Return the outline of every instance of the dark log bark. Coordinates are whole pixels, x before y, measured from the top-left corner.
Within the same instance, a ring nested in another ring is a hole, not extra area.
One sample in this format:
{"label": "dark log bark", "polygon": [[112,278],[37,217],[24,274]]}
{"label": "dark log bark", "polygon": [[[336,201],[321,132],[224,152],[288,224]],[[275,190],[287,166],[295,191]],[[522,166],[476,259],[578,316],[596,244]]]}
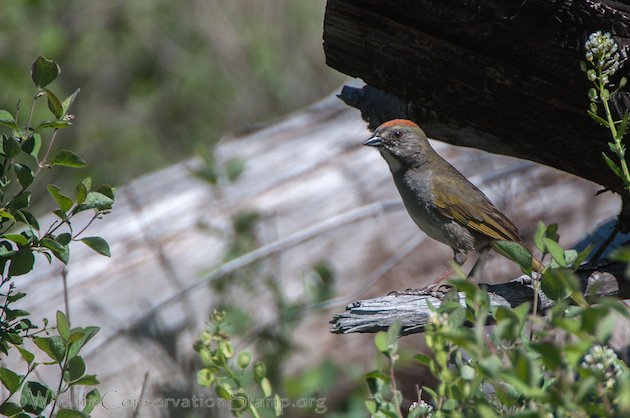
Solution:
{"label": "dark log bark", "polygon": [[[429,304],[436,308],[440,306],[441,300],[431,296],[388,295],[383,297],[357,301],[346,306],[346,312],[335,315],[331,321],[332,326],[331,333],[374,333],[386,329],[396,321],[400,321],[402,325],[401,333],[405,335],[424,332],[432,311]],[[583,270],[580,275],[584,292],[587,296],[595,296],[600,297],[613,296],[630,297],[628,286],[620,287],[618,283],[623,283],[623,266],[616,264],[610,264],[606,266],[601,266],[597,270],[589,269]],[[507,283],[487,286],[490,297],[490,303],[494,306],[508,306],[515,307],[527,301],[533,301],[534,291],[528,276],[522,276]],[[554,302],[543,294],[539,292],[539,312],[543,312],[553,306]],[[461,292],[458,295],[461,304],[465,306],[465,294]]]}
{"label": "dark log bark", "polygon": [[[621,2],[584,0],[580,1],[520,0],[516,1],[412,0],[328,0],[324,26],[324,47],[328,65],[390,94],[386,100],[377,102],[371,113],[359,107],[374,125],[386,118],[401,116],[410,118],[420,123],[430,137],[453,143],[532,160],[566,171],[596,182],[613,191],[622,192],[622,182],[610,172],[602,160],[601,153],[608,150],[609,133],[586,115],[588,100],[586,93],[590,85],[579,66],[584,54],[583,44],[588,34],[596,30],[611,31],[624,52],[630,42],[630,8]],[[630,229],[630,217],[622,216],[622,230]],[[618,95],[621,106],[628,101],[627,95]],[[628,73],[625,65],[618,74]]]}

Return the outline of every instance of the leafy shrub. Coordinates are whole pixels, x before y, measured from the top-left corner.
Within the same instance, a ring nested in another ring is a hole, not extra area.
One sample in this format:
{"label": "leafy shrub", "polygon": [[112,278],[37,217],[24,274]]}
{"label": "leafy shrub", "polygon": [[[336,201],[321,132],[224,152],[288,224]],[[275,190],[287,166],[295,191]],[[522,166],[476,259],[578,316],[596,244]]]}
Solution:
{"label": "leafy shrub", "polygon": [[[42,169],[60,167],[81,168],[86,166],[85,160],[71,151],[62,149],[52,154],[60,130],[70,127],[74,116],[68,112],[80,90],[61,101],[48,87],[60,73],[60,67],[53,61],[39,56],[31,66],[31,77],[35,85],[33,100],[27,115],[21,115],[19,106],[15,115],[0,109],[0,125],[9,129],[9,133],[0,135],[0,295],[3,301],[0,307],[0,359],[9,355],[10,350],[16,349],[26,366],[26,372],[21,374],[6,367],[0,368],[0,381],[9,393],[0,403],[0,415],[21,417],[40,416],[48,409],[48,416],[67,417],[88,416],[101,399],[96,388],[87,394],[82,409],[57,408],[61,396],[78,386],[92,386],[98,384],[97,376],[86,373],[86,366],[80,352],[87,342],[99,331],[98,327],[71,327],[67,312],[57,311],[55,328],[51,328],[46,319],[41,327],[33,323],[28,312],[14,307],[15,303],[29,296],[25,293],[16,291],[15,278],[33,271],[36,255],[43,256],[51,263],[55,257],[65,265],[69,262],[71,243],[81,242],[100,254],[110,256],[108,243],[100,237],[83,236],[92,222],[110,211],[114,202],[114,189],[107,185],[93,187],[89,177],[78,183],[71,197],[52,183],[46,190],[59,207],[53,211],[57,218],[51,225],[43,228],[31,210],[31,189]],[[32,378],[34,371],[46,366],[59,368],[59,381],[56,388],[52,389]],[[36,123],[32,119],[36,104],[45,98],[53,118]],[[43,363],[28,348],[31,341],[48,357]],[[74,218],[79,214],[91,212],[91,217],[78,221]],[[51,133],[47,142],[43,139],[46,133]],[[24,118],[26,123],[20,124],[20,118]],[[62,277],[65,283],[65,272]]]}

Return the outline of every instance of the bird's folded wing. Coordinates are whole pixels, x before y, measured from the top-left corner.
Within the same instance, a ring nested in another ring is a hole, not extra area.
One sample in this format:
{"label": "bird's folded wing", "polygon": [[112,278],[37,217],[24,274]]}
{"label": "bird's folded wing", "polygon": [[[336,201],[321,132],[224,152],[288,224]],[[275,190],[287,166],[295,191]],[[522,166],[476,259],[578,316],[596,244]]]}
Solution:
{"label": "bird's folded wing", "polygon": [[[459,223],[492,239],[521,242],[516,226],[490,202],[488,198],[475,186],[462,176],[456,179],[451,176],[433,176],[433,187],[435,199],[435,204],[443,215],[454,220]],[[437,193],[437,190],[448,190],[448,193]],[[468,196],[465,201],[464,196]]]}

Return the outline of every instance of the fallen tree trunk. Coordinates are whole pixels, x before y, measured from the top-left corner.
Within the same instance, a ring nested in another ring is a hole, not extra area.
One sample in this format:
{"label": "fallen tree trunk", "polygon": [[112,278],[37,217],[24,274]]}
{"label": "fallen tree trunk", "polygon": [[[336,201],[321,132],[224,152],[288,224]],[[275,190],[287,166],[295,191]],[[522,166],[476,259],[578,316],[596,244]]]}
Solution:
{"label": "fallen tree trunk", "polygon": [[[494,0],[479,2],[455,0],[328,0],[324,25],[324,47],[328,65],[346,74],[363,79],[367,84],[402,99],[397,105],[395,100],[377,101],[378,112],[363,112],[374,123],[379,115],[408,117],[421,123],[429,137],[543,163],[596,182],[617,193],[623,190],[621,181],[610,171],[601,158],[601,153],[608,150],[609,134],[586,115],[588,100],[586,92],[590,84],[578,66],[584,55],[583,44],[589,33],[602,29],[613,33],[624,55],[630,39],[630,8],[624,2],[602,1],[565,1],[535,0],[508,2]],[[630,218],[625,203],[622,230],[630,229]],[[629,102],[627,96],[617,95],[624,109]]]}

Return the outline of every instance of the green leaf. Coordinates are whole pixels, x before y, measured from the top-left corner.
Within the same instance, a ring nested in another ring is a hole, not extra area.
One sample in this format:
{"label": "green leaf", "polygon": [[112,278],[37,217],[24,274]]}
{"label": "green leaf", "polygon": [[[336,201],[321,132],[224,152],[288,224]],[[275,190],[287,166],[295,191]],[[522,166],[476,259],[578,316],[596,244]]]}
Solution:
{"label": "green leaf", "polygon": [[78,355],[69,360],[67,367],[67,375],[64,376],[64,380],[68,382],[72,382],[76,381],[84,375],[86,369],[84,361],[81,356]]}
{"label": "green leaf", "polygon": [[87,196],[88,190],[85,185],[81,181],[77,186],[75,190],[75,196],[77,204],[79,205],[83,204]]}
{"label": "green leaf", "polygon": [[31,185],[34,179],[34,174],[29,166],[23,164],[15,163],[14,166],[15,173],[18,180],[23,189],[25,189]]}
{"label": "green leaf", "polygon": [[89,177],[87,177],[81,181],[81,184],[83,184],[88,192],[91,190],[92,186],[92,179]]}
{"label": "green leaf", "polygon": [[71,409],[61,409],[56,413],[56,418],[89,418],[89,415],[83,412],[77,410]]}
{"label": "green leaf", "polygon": [[8,212],[0,209],[0,218],[8,219],[11,220],[15,221],[15,217]]}
{"label": "green leaf", "polygon": [[80,90],[78,87],[75,91],[62,102],[62,116],[65,116],[68,112],[70,108],[75,100]]}
{"label": "green leaf", "polygon": [[66,349],[66,345],[62,338],[58,336],[54,336],[50,337],[37,337],[33,338],[34,343],[51,358],[54,362],[60,363],[63,361]]}
{"label": "green leaf", "polygon": [[88,237],[81,239],[81,241],[98,253],[105,256],[110,257],[111,255],[109,246],[106,240],[100,237]]}
{"label": "green leaf", "polygon": [[432,361],[430,357],[424,354],[420,353],[414,356],[414,359],[420,363],[426,366],[428,366]]}
{"label": "green leaf", "polygon": [[11,210],[17,210],[28,207],[30,205],[30,201],[31,193],[27,191],[25,191],[13,196],[7,206]]}
{"label": "green leaf", "polygon": [[563,267],[567,267],[567,262],[565,256],[564,250],[558,243],[553,240],[549,238],[544,238],[543,240],[545,247],[548,251],[554,260],[559,265]]}
{"label": "green leaf", "polygon": [[628,110],[626,109],[624,112],[623,117],[617,129],[617,134],[616,139],[620,141],[622,140],[627,130],[630,119]]}
{"label": "green leaf", "polygon": [[68,219],[68,214],[67,214],[63,211],[60,209],[56,209],[51,212],[56,215],[60,220],[64,221]]}
{"label": "green leaf", "polygon": [[71,242],[72,238],[71,234],[69,233],[62,233],[55,238],[56,241],[62,245],[66,246],[67,245]]}
{"label": "green leaf", "polygon": [[62,311],[58,310],[56,314],[57,328],[59,334],[63,340],[67,342],[69,338],[70,334],[70,329],[68,320],[66,316]]}
{"label": "green leaf", "polygon": [[581,266],[583,262],[587,259],[592,251],[595,247],[595,243],[590,243],[585,249],[578,253],[577,257],[574,262],[574,266],[577,267]]}
{"label": "green leaf", "polygon": [[33,63],[31,67],[31,77],[36,87],[43,88],[55,80],[61,71],[57,63],[42,56],[39,56]]}
{"label": "green leaf", "polygon": [[114,188],[111,186],[107,184],[103,185],[98,186],[95,191],[104,195],[111,199],[113,202],[115,199],[114,192]]}
{"label": "green leaf", "polygon": [[72,122],[64,120],[47,120],[39,123],[34,129],[35,131],[39,132],[44,129],[63,129],[72,126]]}
{"label": "green leaf", "polygon": [[18,128],[16,122],[12,114],[9,112],[5,110],[0,110],[0,125],[15,130],[19,129]]}
{"label": "green leaf", "polygon": [[236,180],[243,172],[245,169],[245,161],[241,159],[237,158],[232,158],[226,162],[226,174],[229,181],[232,182]]}
{"label": "green leaf", "polygon": [[34,256],[31,250],[26,249],[17,251],[11,258],[11,262],[9,268],[9,275],[12,277],[19,276],[27,273],[31,271],[33,267],[35,260]]}
{"label": "green leaf", "polygon": [[607,165],[613,172],[617,177],[623,178],[623,175],[621,170],[617,165],[617,164],[610,159],[603,151],[602,155]]}
{"label": "green leaf", "polygon": [[100,392],[96,389],[91,390],[86,396],[85,401],[85,406],[82,412],[86,414],[90,414],[95,407],[100,404],[102,398],[101,397]]}
{"label": "green leaf", "polygon": [[49,193],[55,200],[62,211],[65,212],[69,211],[73,207],[73,202],[71,198],[61,193],[61,188],[53,184],[49,184],[47,187]]}
{"label": "green leaf", "polygon": [[552,370],[561,369],[563,366],[562,355],[560,349],[553,344],[544,342],[546,343],[532,343],[531,346],[532,349],[541,355],[541,358],[545,366],[548,370]]}
{"label": "green leaf", "polygon": [[397,348],[397,344],[401,331],[402,327],[402,323],[400,321],[396,321],[387,329],[387,340],[390,351],[395,352]]}
{"label": "green leaf", "polygon": [[496,377],[503,368],[503,364],[499,358],[495,354],[485,357],[479,360],[479,365],[485,374],[490,377]]}
{"label": "green leaf", "polygon": [[599,116],[594,112],[590,110],[587,111],[587,112],[590,117],[596,122],[601,125],[607,128],[609,127],[609,126],[608,122]]}
{"label": "green leaf", "polygon": [[542,291],[551,299],[557,302],[565,299],[572,295],[573,292],[579,290],[580,286],[579,282],[572,272],[570,270],[561,268],[555,269],[547,269],[543,274],[541,284]]}
{"label": "green leaf", "polygon": [[26,153],[31,155],[37,159],[41,148],[41,135],[37,132],[33,132],[28,139],[24,140],[21,145],[22,151]]}
{"label": "green leaf", "polygon": [[274,397],[274,410],[275,416],[282,416],[283,414],[283,408],[282,401],[279,395],[277,393]]}
{"label": "green leaf", "polygon": [[228,384],[224,383],[225,384],[219,384],[215,386],[215,392],[217,396],[223,399],[230,400],[232,399],[231,388]]}
{"label": "green leaf", "polygon": [[614,155],[618,155],[618,150],[616,144],[612,142],[608,142],[607,144],[608,144],[610,150]]}
{"label": "green leaf", "polygon": [[259,383],[265,397],[267,397],[271,396],[272,392],[270,381],[266,377],[262,379]]}
{"label": "green leaf", "polygon": [[80,329],[82,335],[77,340],[73,340],[73,335],[72,335],[75,330],[71,331],[70,341],[72,341],[68,350],[68,359],[72,358],[79,353],[79,352],[83,347],[100,329],[99,327],[90,326]]}
{"label": "green leaf", "polygon": [[21,234],[7,234],[3,236],[5,237],[4,238],[13,242],[21,246],[25,246],[29,244],[29,240],[25,235]]}
{"label": "green leaf", "polygon": [[12,159],[19,155],[21,151],[20,145],[16,139],[12,137],[3,137],[2,149],[4,154],[8,159]]}
{"label": "green leaf", "polygon": [[366,400],[365,402],[364,400],[364,405],[368,412],[369,412],[370,416],[377,416],[378,408],[378,407],[375,401],[371,400]]}
{"label": "green leaf", "polygon": [[545,237],[546,237],[556,242],[559,242],[560,237],[557,231],[558,231],[558,224],[554,223],[553,223],[549,225],[548,225],[547,229],[545,232]]}
{"label": "green leaf", "polygon": [[534,236],[534,240],[536,247],[541,253],[545,252],[545,249],[543,239],[545,236],[546,228],[545,224],[542,221],[538,221],[537,228]]}
{"label": "green leaf", "polygon": [[20,403],[23,409],[27,412],[39,415],[48,405],[53,400],[54,393],[47,387],[38,382],[30,381],[24,385],[22,389]]}
{"label": "green leaf", "polygon": [[67,264],[69,260],[69,254],[70,250],[68,245],[62,245],[56,241],[50,238],[41,238],[41,244],[45,247],[49,249],[53,254],[53,255],[65,264]]}
{"label": "green leaf", "polygon": [[243,351],[238,354],[237,359],[237,363],[240,368],[244,369],[250,365],[252,357],[250,352],[247,351]]}
{"label": "green leaf", "polygon": [[[27,210],[19,209],[21,210],[17,210],[14,214],[16,219],[17,220],[26,224],[37,230],[39,230],[39,224],[36,219],[31,213],[26,211]],[[28,196],[30,202],[30,193],[28,192],[24,192],[29,195]]]}
{"label": "green leaf", "polygon": [[26,293],[20,292],[16,292],[18,293],[9,293],[6,297],[7,301],[11,303],[15,302],[21,299],[26,296]]}
{"label": "green leaf", "polygon": [[578,257],[578,253],[576,250],[572,249],[567,249],[569,250],[564,250],[564,258],[566,261],[568,267],[578,267],[574,264]]}
{"label": "green leaf", "polygon": [[63,115],[63,110],[61,102],[57,96],[51,91],[48,89],[44,88],[39,91],[47,95],[48,108],[57,119],[60,119]]}
{"label": "green leaf", "polygon": [[22,416],[17,415],[24,411],[23,410],[20,406],[15,403],[11,402],[7,402],[5,399],[4,403],[0,404],[0,415],[2,416],[11,417],[16,416],[16,418],[25,418],[23,414]]}
{"label": "green leaf", "polygon": [[61,166],[73,168],[81,168],[87,166],[87,164],[84,159],[79,156],[71,151],[67,150],[59,150],[52,160],[49,165],[52,166]]}
{"label": "green leaf", "polygon": [[22,358],[26,363],[30,365],[34,360],[35,358],[34,354],[27,350],[21,347],[17,346],[16,348],[17,348]]}
{"label": "green leaf", "polygon": [[388,336],[386,332],[384,331],[378,331],[374,339],[374,343],[377,349],[382,353],[386,353],[389,351]]}
{"label": "green leaf", "polygon": [[0,370],[0,381],[7,389],[11,393],[16,392],[20,385],[20,377],[18,374],[7,368],[2,367]]}
{"label": "green leaf", "polygon": [[101,193],[97,192],[89,192],[86,197],[85,202],[77,207],[76,211],[79,212],[85,210],[92,209],[103,210],[107,210],[111,209],[114,201],[109,197]]}
{"label": "green leaf", "polygon": [[518,243],[511,241],[496,241],[492,243],[492,247],[499,253],[511,260],[517,263],[525,274],[530,274],[532,271],[532,255],[530,250]]}
{"label": "green leaf", "polygon": [[265,364],[261,361],[257,361],[254,366],[253,371],[253,375],[254,379],[258,382],[263,379],[266,375],[266,368]]}
{"label": "green leaf", "polygon": [[96,377],[96,375],[84,375],[84,376],[74,382],[73,381],[73,385],[83,385],[92,386],[97,385],[100,383]]}

